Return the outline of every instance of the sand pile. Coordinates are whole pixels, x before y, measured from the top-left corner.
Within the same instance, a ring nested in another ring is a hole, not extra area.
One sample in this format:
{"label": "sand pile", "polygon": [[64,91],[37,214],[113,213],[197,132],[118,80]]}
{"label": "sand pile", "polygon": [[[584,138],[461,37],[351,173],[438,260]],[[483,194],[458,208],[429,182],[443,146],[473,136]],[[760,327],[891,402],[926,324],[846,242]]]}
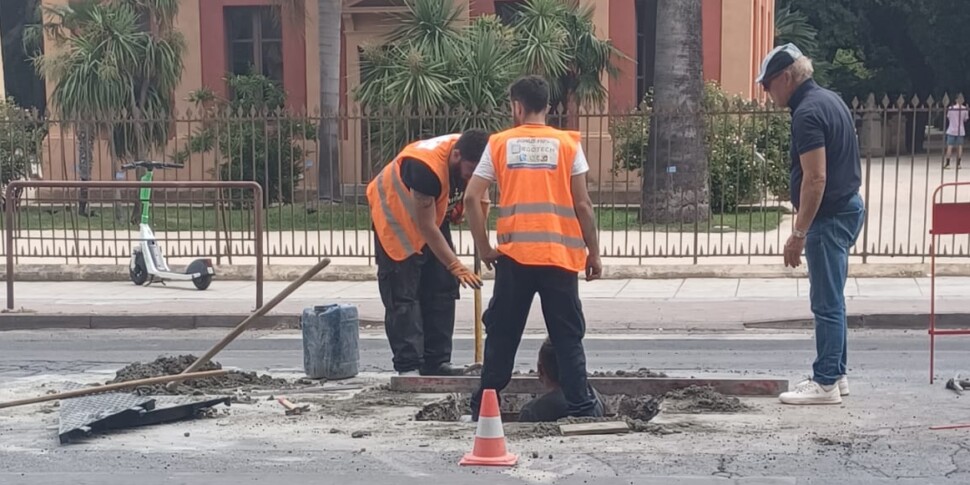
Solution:
{"label": "sand pile", "polygon": [[[171,392],[163,385],[148,386],[136,388],[134,392],[144,395],[153,394],[163,395],[170,394],[192,394],[231,390],[242,388],[270,388],[274,389],[290,388],[294,385],[285,379],[274,378],[268,375],[258,375],[254,372],[230,371],[227,375],[216,377],[179,382]],[[136,362],[125,367],[118,371],[115,378],[109,384],[181,373],[198,359],[192,355],[182,355],[176,357],[162,356],[151,362],[145,363]],[[222,366],[217,362],[209,362],[198,371],[221,370]]]}

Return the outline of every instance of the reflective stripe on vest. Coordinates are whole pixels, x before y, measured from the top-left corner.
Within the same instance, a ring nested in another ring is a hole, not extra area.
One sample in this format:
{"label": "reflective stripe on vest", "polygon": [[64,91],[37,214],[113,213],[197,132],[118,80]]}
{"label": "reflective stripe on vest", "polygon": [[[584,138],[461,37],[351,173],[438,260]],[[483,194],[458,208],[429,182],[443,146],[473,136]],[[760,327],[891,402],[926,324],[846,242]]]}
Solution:
{"label": "reflective stripe on vest", "polygon": [[499,244],[518,243],[551,243],[560,244],[568,248],[579,249],[583,249],[586,247],[584,239],[571,237],[551,232],[510,232],[497,235]]}
{"label": "reflective stripe on vest", "polygon": [[[378,174],[376,186],[383,213],[388,225],[394,233],[406,253],[412,254],[416,252],[407,236],[406,232],[401,224],[394,216],[388,201],[388,195],[385,191],[384,176],[388,169],[394,170],[394,166],[392,165],[387,169],[383,170]],[[402,201],[407,201],[411,196],[405,189],[398,174],[394,172],[392,182],[398,195]],[[405,203],[406,209],[413,220],[414,217],[412,204]]]}
{"label": "reflective stripe on vest", "polygon": [[558,205],[551,203],[521,203],[505,207],[499,207],[497,210],[499,217],[510,217],[519,214],[552,214],[563,217],[576,217],[574,207]]}

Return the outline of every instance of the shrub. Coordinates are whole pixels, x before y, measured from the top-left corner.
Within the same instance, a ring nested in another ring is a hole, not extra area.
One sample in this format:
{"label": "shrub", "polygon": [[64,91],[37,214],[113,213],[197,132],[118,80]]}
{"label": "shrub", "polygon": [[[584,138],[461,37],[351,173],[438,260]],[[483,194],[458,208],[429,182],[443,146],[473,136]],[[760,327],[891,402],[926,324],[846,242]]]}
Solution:
{"label": "shrub", "polygon": [[41,148],[41,143],[47,132],[46,127],[33,113],[19,107],[12,100],[0,101],[0,186],[4,186],[13,180],[26,179],[32,174],[34,166],[40,164]]}
{"label": "shrub", "polygon": [[[218,169],[219,179],[227,181],[255,181],[263,187],[264,195],[269,202],[292,203],[295,188],[303,176],[304,164],[307,152],[299,142],[316,138],[316,125],[301,118],[294,118],[282,110],[286,93],[274,82],[259,74],[231,76],[228,81],[233,98],[226,106],[229,112],[207,117],[203,127],[192,136],[185,149],[174,156],[176,161],[183,162],[193,153],[202,153],[218,148],[223,160]],[[210,92],[199,91],[190,98],[203,109],[216,103]],[[252,195],[247,192],[229,196],[234,200]]]}
{"label": "shrub", "polygon": [[[789,169],[790,123],[789,116],[782,111],[762,106],[757,103],[724,93],[716,84],[711,83],[706,86],[703,104],[707,126],[706,146],[708,158],[710,199],[712,210],[717,213],[734,212],[739,205],[758,203],[772,196],[785,201],[789,196]],[[640,108],[632,113],[611,120],[610,131],[614,141],[614,170],[640,170],[646,158],[649,140],[651,98],[649,94]]]}

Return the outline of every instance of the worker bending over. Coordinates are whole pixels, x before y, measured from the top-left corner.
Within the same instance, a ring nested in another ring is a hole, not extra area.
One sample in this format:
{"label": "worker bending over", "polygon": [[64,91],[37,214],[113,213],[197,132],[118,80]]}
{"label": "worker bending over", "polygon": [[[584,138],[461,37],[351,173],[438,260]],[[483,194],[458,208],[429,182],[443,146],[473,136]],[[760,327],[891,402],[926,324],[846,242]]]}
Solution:
{"label": "worker bending over", "polygon": [[385,309],[385,329],[393,354],[394,369],[402,375],[459,375],[464,371],[451,365],[456,301],[459,296],[458,285],[475,288],[481,287],[481,279],[459,261],[453,247],[449,220],[457,222],[462,218],[464,189],[480,159],[489,135],[481,130],[469,130],[460,135],[454,134],[418,141],[406,146],[394,160],[382,170],[368,186],[366,192],[374,226],[380,295]]}
{"label": "worker bending over", "polygon": [[[485,264],[496,269],[493,296],[483,317],[487,333],[480,390],[472,397],[472,417],[477,420],[483,389],[503,390],[510,382],[515,357],[535,294],[539,293],[548,334],[556,353],[562,390],[568,405],[568,416],[599,416],[603,413],[587,383],[586,360],[582,341],[585,333],[585,322],[578,293],[577,273],[585,270],[587,281],[601,277],[602,266],[598,250],[594,213],[586,185],[587,161],[580,145],[580,133],[562,131],[546,126],[545,119],[549,104],[549,86],[541,77],[527,76],[515,82],[509,90],[515,127],[492,136],[466,191],[465,206],[474,239]],[[497,232],[498,249],[493,248],[486,233],[484,213],[476,202],[483,199],[492,182],[497,182],[500,195]]]}

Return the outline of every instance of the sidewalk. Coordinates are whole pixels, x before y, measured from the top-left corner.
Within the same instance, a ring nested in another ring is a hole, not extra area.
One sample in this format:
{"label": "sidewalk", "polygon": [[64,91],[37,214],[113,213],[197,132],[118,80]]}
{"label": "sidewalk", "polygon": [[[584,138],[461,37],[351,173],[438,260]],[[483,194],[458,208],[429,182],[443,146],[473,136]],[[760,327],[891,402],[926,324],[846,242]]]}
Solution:
{"label": "sidewalk", "polygon": [[[580,281],[580,286],[589,334],[620,334],[698,331],[743,331],[749,328],[794,329],[810,325],[809,286],[806,279],[673,279]],[[207,326],[234,326],[254,309],[255,285],[252,281],[215,281],[208,291],[197,291],[188,283],[175,282],[165,286],[136,287],[126,282],[20,282],[15,284],[15,313],[0,314],[0,330],[19,328],[135,328],[139,327],[192,328]],[[850,278],[846,290],[851,327],[926,329],[929,304],[929,279],[920,278]],[[357,304],[363,327],[380,331],[384,312],[375,281],[310,281],[281,303],[260,326],[295,325],[304,307],[334,303]],[[970,277],[937,278],[938,313],[953,314],[943,321],[944,326],[959,325],[963,315],[970,315]],[[456,327],[458,333],[472,333],[474,317],[473,292],[464,289],[457,310]],[[543,332],[541,305],[537,297],[528,325],[529,332]],[[264,301],[269,301],[288,283],[269,281],[264,285]],[[491,280],[482,290],[484,309],[491,295]]]}

